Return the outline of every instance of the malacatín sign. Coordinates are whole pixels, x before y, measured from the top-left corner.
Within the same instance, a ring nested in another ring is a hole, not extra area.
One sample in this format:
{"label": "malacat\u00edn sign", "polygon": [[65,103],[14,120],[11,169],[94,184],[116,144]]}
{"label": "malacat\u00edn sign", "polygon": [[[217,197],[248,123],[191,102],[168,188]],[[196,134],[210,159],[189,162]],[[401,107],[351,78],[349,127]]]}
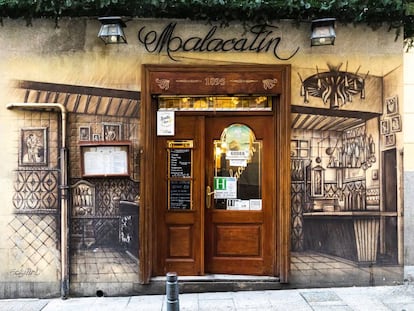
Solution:
{"label": "malacat\u00edn sign", "polygon": [[145,25],[138,30],[138,41],[143,44],[146,50],[151,53],[159,53],[166,52],[170,59],[177,60],[171,55],[175,52],[228,52],[232,51],[237,52],[254,52],[258,53],[265,52],[272,52],[275,57],[280,60],[290,60],[299,50],[299,46],[287,57],[282,57],[278,51],[278,48],[282,40],[280,36],[275,35],[275,31],[279,27],[267,24],[261,24],[252,26],[247,32],[246,36],[236,37],[225,39],[216,35],[219,26],[212,26],[208,32],[203,36],[193,36],[186,39],[176,35],[177,22],[171,22],[161,31],[151,30],[147,30]]}

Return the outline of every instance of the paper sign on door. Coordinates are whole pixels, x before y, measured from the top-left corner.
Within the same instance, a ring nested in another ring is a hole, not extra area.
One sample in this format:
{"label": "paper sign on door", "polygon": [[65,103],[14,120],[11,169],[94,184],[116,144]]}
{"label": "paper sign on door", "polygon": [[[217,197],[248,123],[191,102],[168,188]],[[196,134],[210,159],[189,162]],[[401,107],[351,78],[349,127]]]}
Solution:
{"label": "paper sign on door", "polygon": [[214,199],[230,199],[237,198],[237,179],[234,177],[214,177]]}

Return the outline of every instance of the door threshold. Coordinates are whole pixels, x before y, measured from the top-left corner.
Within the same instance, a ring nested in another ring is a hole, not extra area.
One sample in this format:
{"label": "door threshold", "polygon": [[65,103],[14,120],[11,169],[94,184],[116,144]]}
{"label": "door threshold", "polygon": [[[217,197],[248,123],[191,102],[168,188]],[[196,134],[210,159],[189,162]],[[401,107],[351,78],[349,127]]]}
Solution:
{"label": "door threshold", "polygon": [[[267,276],[243,275],[213,274],[207,274],[209,275],[197,276],[178,276],[179,293],[192,293],[215,292],[244,291],[275,290],[283,288],[279,277]],[[166,281],[166,276],[158,276],[156,277],[152,277],[150,283],[157,288],[165,287]]]}
{"label": "door threshold", "polygon": [[[244,275],[218,274],[208,274],[200,276],[182,276],[178,275],[178,281],[181,282],[223,282],[235,281],[262,282],[266,281],[267,282],[278,282],[280,281],[279,277],[269,276]],[[166,276],[157,276],[151,278],[151,281],[166,281]]]}

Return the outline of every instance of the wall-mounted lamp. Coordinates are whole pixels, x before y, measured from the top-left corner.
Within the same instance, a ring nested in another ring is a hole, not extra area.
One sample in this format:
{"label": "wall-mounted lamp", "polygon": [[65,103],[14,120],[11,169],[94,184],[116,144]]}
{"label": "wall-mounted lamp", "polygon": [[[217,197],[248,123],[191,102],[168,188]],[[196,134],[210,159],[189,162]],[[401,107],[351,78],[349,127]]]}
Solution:
{"label": "wall-mounted lamp", "polygon": [[334,29],[335,25],[335,18],[326,18],[322,19],[312,20],[312,24],[311,46],[334,45],[335,37],[336,39],[336,34]]}
{"label": "wall-mounted lamp", "polygon": [[114,16],[109,17],[101,17],[97,19],[102,23],[98,36],[102,40],[107,44],[112,44],[127,43],[127,41],[123,30],[126,26],[125,22],[120,17]]}

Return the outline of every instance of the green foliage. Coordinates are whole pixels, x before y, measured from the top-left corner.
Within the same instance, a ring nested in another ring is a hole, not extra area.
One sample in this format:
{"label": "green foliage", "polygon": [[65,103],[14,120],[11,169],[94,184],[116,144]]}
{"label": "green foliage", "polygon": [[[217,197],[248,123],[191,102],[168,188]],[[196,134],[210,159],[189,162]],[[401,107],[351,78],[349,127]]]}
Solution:
{"label": "green foliage", "polygon": [[373,27],[386,23],[392,28],[399,28],[404,25],[405,37],[414,37],[413,21],[414,17],[414,2],[398,0],[328,0],[324,1],[310,0],[0,0],[0,16],[16,18],[52,17],[69,16],[75,17],[88,16],[92,17],[110,15],[116,15],[128,17],[167,18],[183,18],[195,20],[217,21],[223,24],[227,24],[232,21],[237,20],[244,22],[266,22],[270,20],[291,19],[298,21],[309,21],[316,18],[335,17],[341,23],[367,23]]}

